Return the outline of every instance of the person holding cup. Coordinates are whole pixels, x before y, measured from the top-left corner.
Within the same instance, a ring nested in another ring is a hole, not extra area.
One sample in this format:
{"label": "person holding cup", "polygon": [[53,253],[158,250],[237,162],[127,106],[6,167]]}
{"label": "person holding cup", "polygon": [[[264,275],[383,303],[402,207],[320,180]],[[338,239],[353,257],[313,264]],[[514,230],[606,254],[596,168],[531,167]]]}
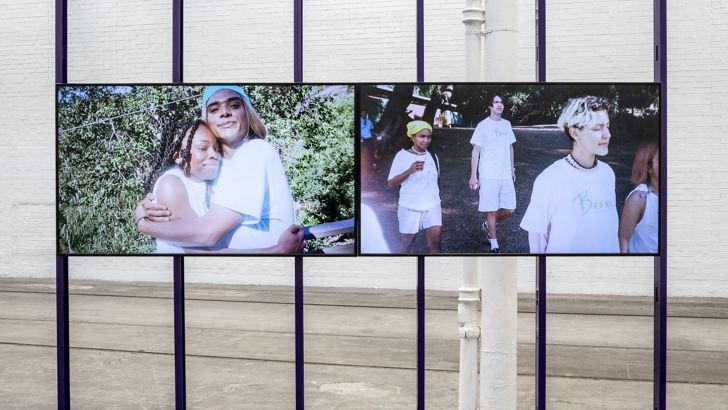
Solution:
{"label": "person holding cup", "polygon": [[416,120],[407,124],[407,136],[411,139],[412,145],[409,149],[403,149],[396,154],[391,166],[387,182],[390,187],[400,187],[397,213],[399,225],[400,239],[399,253],[409,253],[416,236],[420,232],[424,230],[429,253],[439,253],[441,249],[441,236],[442,216],[438,182],[439,176],[439,164],[436,156],[427,150],[432,138],[432,128],[430,124],[424,121]]}

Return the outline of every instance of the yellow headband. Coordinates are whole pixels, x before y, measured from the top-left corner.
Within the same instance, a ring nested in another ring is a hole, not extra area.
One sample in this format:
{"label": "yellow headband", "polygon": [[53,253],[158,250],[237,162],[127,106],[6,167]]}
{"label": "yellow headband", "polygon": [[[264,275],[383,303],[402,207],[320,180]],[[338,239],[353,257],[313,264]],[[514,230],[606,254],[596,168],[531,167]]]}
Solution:
{"label": "yellow headband", "polygon": [[415,120],[408,123],[406,129],[407,127],[407,135],[410,139],[416,134],[421,131],[426,129],[432,132],[432,128],[430,124],[424,121],[419,120]]}

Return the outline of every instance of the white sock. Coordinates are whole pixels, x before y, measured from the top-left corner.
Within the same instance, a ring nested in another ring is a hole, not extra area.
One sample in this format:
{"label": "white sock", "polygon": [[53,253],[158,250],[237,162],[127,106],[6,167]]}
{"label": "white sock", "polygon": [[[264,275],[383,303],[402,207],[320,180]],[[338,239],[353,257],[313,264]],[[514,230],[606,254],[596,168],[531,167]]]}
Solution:
{"label": "white sock", "polygon": [[491,249],[498,248],[499,248],[497,239],[489,239],[491,245]]}

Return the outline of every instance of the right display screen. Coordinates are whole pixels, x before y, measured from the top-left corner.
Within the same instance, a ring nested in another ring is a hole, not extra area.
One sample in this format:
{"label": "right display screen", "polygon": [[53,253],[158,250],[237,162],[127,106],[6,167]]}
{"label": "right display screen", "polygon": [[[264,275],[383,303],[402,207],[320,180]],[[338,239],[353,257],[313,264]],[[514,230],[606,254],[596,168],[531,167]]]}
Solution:
{"label": "right display screen", "polygon": [[360,84],[358,96],[358,130],[360,146],[360,199],[359,250],[362,255],[403,255],[422,254],[461,255],[509,254],[594,255],[658,255],[660,235],[660,152],[660,89],[657,83],[632,83],[463,83],[445,84],[399,83],[395,84]]}

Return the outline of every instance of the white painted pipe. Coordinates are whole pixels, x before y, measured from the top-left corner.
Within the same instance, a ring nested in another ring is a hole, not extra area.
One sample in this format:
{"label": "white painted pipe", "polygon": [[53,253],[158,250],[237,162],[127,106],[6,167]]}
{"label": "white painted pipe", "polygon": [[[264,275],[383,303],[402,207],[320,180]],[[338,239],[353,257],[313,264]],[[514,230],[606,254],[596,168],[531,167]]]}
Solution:
{"label": "white painted pipe", "polygon": [[511,0],[485,0],[485,21],[484,36],[485,60],[484,68],[486,81],[517,81],[516,75],[518,66],[518,30],[518,8],[519,2]]}
{"label": "white painted pipe", "polygon": [[[481,258],[481,280],[482,292],[480,372],[480,409],[515,409],[517,402],[517,272],[517,258]],[[516,81],[518,70],[518,2],[510,0],[485,0],[484,72],[486,81]]]}
{"label": "white painted pipe", "polygon": [[517,401],[516,383],[517,379],[517,259],[512,257],[481,258],[481,269],[480,280],[482,291],[480,362],[480,409],[516,409]]}
{"label": "white painted pipe", "polygon": [[478,344],[480,333],[480,328],[478,324],[478,313],[480,298],[480,290],[478,282],[479,266],[477,258],[464,258],[462,284],[459,290],[458,319],[460,342],[459,400],[459,410],[476,410],[477,401],[478,371]]}
{"label": "white painted pipe", "polygon": [[483,30],[482,26],[485,20],[484,13],[484,9],[482,5],[482,0],[466,0],[466,4],[463,13],[463,22],[465,26],[465,75],[466,81],[482,81],[481,72],[481,42]]}

